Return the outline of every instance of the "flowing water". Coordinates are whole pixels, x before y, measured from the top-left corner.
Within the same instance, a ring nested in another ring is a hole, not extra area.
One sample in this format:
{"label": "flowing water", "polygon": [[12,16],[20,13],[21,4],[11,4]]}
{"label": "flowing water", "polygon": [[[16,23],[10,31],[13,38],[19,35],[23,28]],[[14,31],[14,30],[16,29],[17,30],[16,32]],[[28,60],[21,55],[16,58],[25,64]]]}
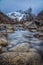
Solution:
{"label": "flowing water", "polygon": [[[9,33],[7,34],[8,38],[8,42],[7,51],[12,51],[10,49],[14,48],[15,47],[20,44],[24,43],[28,43],[30,46],[30,48],[34,48],[38,50],[43,52],[43,40],[42,40],[33,36],[36,34],[41,32],[36,32],[38,31],[34,32],[31,32],[33,31],[25,30],[22,26],[20,29],[19,25],[17,26],[16,27],[17,30],[16,30],[11,33]],[[0,29],[0,33],[3,32],[3,33],[7,31],[6,30],[2,30],[2,32]],[[2,35],[2,37],[3,37],[3,36]]]}
{"label": "flowing water", "polygon": [[34,48],[40,51],[43,51],[43,40],[39,40],[39,39],[34,37],[34,34],[38,33],[36,32],[32,32],[25,30],[19,30],[15,31],[13,33],[9,33],[8,36],[8,46],[7,47],[9,52],[9,50],[12,51],[10,49],[15,47],[15,46],[19,44],[26,43],[30,44],[30,47],[33,48]]}

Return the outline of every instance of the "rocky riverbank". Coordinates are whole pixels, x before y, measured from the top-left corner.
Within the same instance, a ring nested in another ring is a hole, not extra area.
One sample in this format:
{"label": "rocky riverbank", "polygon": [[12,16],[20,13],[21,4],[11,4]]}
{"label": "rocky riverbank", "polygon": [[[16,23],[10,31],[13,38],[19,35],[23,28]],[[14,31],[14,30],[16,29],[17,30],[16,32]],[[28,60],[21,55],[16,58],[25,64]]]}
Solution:
{"label": "rocky riverbank", "polygon": [[1,18],[0,16],[1,20],[0,25],[0,64],[3,65],[43,65],[43,23],[41,23],[42,21],[40,23],[38,19],[36,22],[36,20],[21,22],[16,21],[16,23],[13,23],[15,22],[11,19],[7,17],[2,13],[0,14]]}

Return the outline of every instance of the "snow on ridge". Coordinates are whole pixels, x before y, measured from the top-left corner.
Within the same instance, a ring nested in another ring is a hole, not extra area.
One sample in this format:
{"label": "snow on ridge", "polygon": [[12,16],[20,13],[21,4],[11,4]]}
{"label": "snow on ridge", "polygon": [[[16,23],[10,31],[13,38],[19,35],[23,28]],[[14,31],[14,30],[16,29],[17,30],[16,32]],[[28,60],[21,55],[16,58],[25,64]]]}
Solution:
{"label": "snow on ridge", "polygon": [[23,14],[19,12],[10,12],[12,13],[8,13],[7,15],[14,20],[17,18],[19,21],[23,18],[24,14]]}

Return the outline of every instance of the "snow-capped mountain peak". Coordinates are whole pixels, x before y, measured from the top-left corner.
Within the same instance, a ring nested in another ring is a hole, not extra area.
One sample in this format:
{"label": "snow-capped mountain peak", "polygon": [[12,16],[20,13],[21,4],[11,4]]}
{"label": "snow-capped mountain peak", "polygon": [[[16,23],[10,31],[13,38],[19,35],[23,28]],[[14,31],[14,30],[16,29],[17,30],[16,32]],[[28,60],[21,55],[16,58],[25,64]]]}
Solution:
{"label": "snow-capped mountain peak", "polygon": [[12,13],[8,13],[8,16],[14,20],[17,19],[19,22],[23,17],[25,15],[19,12],[10,12]]}
{"label": "snow-capped mountain peak", "polygon": [[27,9],[29,10],[24,11],[20,10],[15,12],[8,13],[8,16],[15,21],[24,21],[31,20],[33,16],[32,11],[31,13],[31,8]]}

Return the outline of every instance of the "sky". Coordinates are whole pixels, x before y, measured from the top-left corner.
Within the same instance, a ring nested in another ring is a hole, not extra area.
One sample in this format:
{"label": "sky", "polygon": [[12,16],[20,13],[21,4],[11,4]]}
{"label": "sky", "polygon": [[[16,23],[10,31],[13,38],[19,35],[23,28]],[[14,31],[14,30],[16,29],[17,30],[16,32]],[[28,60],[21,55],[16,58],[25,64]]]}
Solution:
{"label": "sky", "polygon": [[13,12],[19,10],[26,10],[31,7],[33,11],[33,13],[37,13],[41,11],[42,9],[43,11],[43,0],[0,0],[0,10],[4,12],[5,13]]}

